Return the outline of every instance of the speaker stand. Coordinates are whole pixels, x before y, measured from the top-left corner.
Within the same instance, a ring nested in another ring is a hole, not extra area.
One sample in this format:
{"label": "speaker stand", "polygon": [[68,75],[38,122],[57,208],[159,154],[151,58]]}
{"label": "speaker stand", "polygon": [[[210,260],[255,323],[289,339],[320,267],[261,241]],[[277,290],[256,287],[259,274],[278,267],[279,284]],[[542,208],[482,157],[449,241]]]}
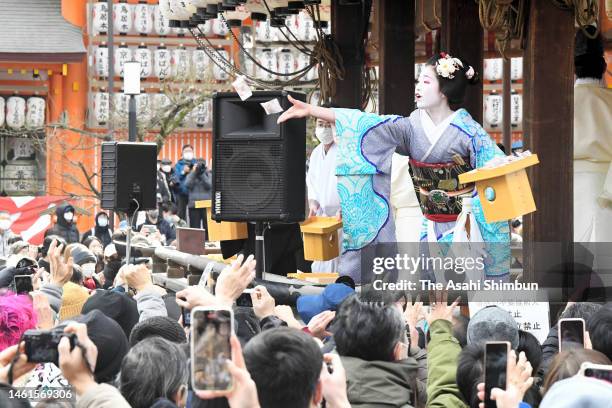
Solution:
{"label": "speaker stand", "polygon": [[130,224],[127,229],[126,246],[126,265],[130,265],[131,253],[131,245],[132,231],[131,220],[128,220],[129,224]]}
{"label": "speaker stand", "polygon": [[265,257],[264,234],[265,229],[264,227],[264,223],[258,220],[255,224],[255,248],[256,270],[256,279],[263,279],[263,273],[265,269]]}

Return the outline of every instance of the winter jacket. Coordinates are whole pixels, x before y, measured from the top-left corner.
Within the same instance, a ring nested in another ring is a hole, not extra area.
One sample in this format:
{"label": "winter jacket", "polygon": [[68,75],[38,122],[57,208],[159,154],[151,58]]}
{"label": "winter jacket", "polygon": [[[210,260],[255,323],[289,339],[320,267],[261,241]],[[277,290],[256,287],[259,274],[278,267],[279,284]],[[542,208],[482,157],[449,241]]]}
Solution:
{"label": "winter jacket", "polygon": [[427,404],[427,408],[432,408],[436,407],[445,408],[449,407],[468,408],[467,404],[463,401],[461,393],[456,382],[456,374],[459,355],[461,351],[461,347],[458,340],[452,336],[452,323],[446,320],[435,320],[430,327],[430,333],[431,339],[428,345],[428,362],[427,393],[428,399]]}
{"label": "winter jacket", "polygon": [[43,284],[40,290],[43,293],[47,296],[50,306],[55,313],[59,313],[62,303],[63,287],[51,283]]}
{"label": "winter jacket", "polygon": [[139,323],[149,318],[156,316],[168,316],[164,300],[161,295],[153,290],[144,290],[133,297],[136,301],[139,314]]}
{"label": "winter jacket", "polygon": [[171,196],[169,187],[166,178],[165,174],[161,171],[157,171],[157,203],[165,203],[171,201]]}
{"label": "winter jacket", "polygon": [[170,243],[176,239],[176,231],[174,227],[160,216],[159,216],[156,223],[154,223],[147,217],[144,224],[139,225],[136,229],[137,231],[141,231],[143,225],[148,224],[155,225],[161,234],[165,236],[166,240],[166,245],[170,245]]}
{"label": "winter jacket", "polygon": [[83,234],[82,241],[85,241],[89,236],[93,235],[97,237],[102,243],[104,248],[112,242],[112,238],[113,232],[108,225],[106,227],[102,227],[98,225],[98,218],[103,215],[108,217],[108,214],[104,213],[105,212],[101,212],[96,215],[95,221],[95,225],[92,229],[88,231]]}
{"label": "winter jacket", "polygon": [[367,361],[353,357],[341,356],[341,360],[346,372],[347,380],[347,393],[352,408],[415,407],[415,398],[416,380],[418,368],[417,361],[413,357],[400,361],[389,362],[385,361]]}
{"label": "winter jacket", "polygon": [[64,214],[67,208],[74,209],[71,205],[67,204],[56,206],[56,212],[57,220],[56,224],[45,232],[45,237],[49,235],[58,235],[66,240],[67,244],[80,242],[80,235],[78,229],[74,223],[68,223],[64,218]]}
{"label": "winter jacket", "polygon": [[89,388],[84,394],[78,398],[76,406],[78,408],[130,408],[129,404],[123,397],[118,389],[108,384],[98,384]]}
{"label": "winter jacket", "polygon": [[195,202],[202,200],[210,200],[212,196],[212,178],[211,174],[207,169],[199,170],[199,167],[187,175],[185,185],[189,193],[189,197],[188,208],[195,208]]}
{"label": "winter jacket", "polygon": [[191,166],[195,165],[195,160],[189,161],[182,159],[177,162],[174,170],[175,172],[175,177],[178,184],[177,194],[187,197],[189,193],[187,188],[185,184],[187,175],[183,174],[183,170],[186,165]]}

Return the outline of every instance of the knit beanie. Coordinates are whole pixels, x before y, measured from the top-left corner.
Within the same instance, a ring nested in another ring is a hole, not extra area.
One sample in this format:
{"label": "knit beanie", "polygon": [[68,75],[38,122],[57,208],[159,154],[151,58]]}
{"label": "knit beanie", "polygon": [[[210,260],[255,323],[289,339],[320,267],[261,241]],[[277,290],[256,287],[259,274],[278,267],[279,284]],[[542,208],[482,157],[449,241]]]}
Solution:
{"label": "knit beanie", "polygon": [[130,347],[134,346],[139,342],[149,337],[159,336],[169,341],[177,343],[187,343],[187,338],[185,332],[178,322],[166,316],[155,316],[138,323],[133,328],[129,339]]}
{"label": "knit beanie", "polygon": [[83,307],[82,313],[85,314],[93,310],[99,310],[119,324],[125,334],[128,339],[133,328],[139,321],[139,314],[136,302],[126,294],[107,290],[96,290],[94,294],[89,298]]}
{"label": "knit beanie", "polygon": [[83,306],[89,297],[89,292],[83,287],[72,282],[68,282],[63,286],[62,301],[60,311],[60,320],[65,320],[81,314]]}

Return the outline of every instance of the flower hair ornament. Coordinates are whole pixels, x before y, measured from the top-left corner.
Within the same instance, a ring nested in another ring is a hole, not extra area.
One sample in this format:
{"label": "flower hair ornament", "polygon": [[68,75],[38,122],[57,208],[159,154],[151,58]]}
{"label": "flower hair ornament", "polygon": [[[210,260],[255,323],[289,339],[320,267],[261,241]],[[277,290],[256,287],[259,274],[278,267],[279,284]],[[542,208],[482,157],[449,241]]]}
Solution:
{"label": "flower hair ornament", "polygon": [[[448,54],[444,53],[440,53],[440,57],[436,63],[435,68],[438,75],[444,78],[451,79],[455,78],[455,73],[465,66],[463,64],[458,58],[454,58]],[[469,67],[465,73],[466,79],[472,79],[476,73],[471,65]]]}

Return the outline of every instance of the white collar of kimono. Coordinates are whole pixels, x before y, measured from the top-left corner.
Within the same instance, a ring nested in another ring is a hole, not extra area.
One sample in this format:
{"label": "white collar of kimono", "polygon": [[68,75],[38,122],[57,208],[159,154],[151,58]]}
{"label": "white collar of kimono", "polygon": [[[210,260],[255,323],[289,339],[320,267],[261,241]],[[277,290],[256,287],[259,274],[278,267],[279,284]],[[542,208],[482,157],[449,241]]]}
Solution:
{"label": "white collar of kimono", "polygon": [[575,86],[580,85],[593,85],[604,86],[603,81],[602,79],[594,78],[577,78],[575,81]]}
{"label": "white collar of kimono", "polygon": [[437,125],[433,121],[429,115],[424,109],[420,109],[420,117],[422,126],[426,136],[431,144],[434,145],[438,140],[454,119],[457,111],[454,112]]}

